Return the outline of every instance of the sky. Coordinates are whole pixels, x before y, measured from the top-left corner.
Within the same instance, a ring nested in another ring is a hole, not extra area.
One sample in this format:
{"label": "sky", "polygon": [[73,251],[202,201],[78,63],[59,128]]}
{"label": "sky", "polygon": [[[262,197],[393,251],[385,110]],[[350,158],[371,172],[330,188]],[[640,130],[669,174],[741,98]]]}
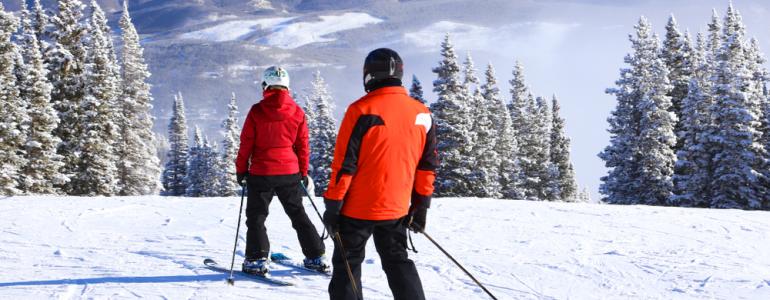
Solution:
{"label": "sky", "polygon": [[[714,8],[722,17],[729,1],[693,0],[604,1],[600,0],[572,1],[551,0],[547,1],[533,1],[535,9],[529,11],[526,19],[490,26],[464,21],[448,20],[434,23],[416,31],[404,33],[398,47],[408,49],[403,55],[406,62],[406,77],[413,73],[420,78],[426,91],[430,91],[436,75],[429,71],[439,62],[438,49],[444,32],[449,32],[462,59],[470,52],[481,75],[487,63],[492,63],[497,71],[499,87],[504,96],[509,99],[511,71],[517,59],[524,65],[526,78],[534,94],[549,97],[556,94],[561,102],[563,115],[567,123],[567,132],[572,141],[572,160],[575,166],[579,185],[587,188],[595,200],[600,198],[598,191],[600,180],[608,171],[597,155],[609,143],[606,120],[615,105],[615,99],[610,95],[605,94],[605,90],[613,86],[619,75],[620,68],[624,66],[623,59],[630,49],[628,37],[641,15],[647,17],[661,36],[665,34],[665,26],[671,13],[676,17],[682,31],[689,30],[693,36],[699,31],[704,31]],[[750,37],[757,37],[763,49],[770,49],[770,21],[766,21],[770,4],[763,1],[750,1],[736,0],[733,5],[742,13]],[[436,99],[434,94],[428,93],[428,100]]]}

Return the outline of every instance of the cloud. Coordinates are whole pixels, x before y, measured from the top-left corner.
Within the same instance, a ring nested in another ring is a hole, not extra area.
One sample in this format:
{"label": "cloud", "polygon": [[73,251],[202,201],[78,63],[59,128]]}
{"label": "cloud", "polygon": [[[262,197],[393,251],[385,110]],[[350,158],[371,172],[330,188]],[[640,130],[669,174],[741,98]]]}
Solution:
{"label": "cloud", "polygon": [[555,50],[574,29],[581,25],[574,23],[528,22],[511,24],[493,28],[484,26],[448,21],[441,21],[414,32],[405,33],[403,39],[406,44],[412,45],[424,51],[434,51],[440,44],[446,33],[450,34],[453,42],[457,48],[470,51],[477,50],[496,52],[519,48],[527,48],[539,52]]}

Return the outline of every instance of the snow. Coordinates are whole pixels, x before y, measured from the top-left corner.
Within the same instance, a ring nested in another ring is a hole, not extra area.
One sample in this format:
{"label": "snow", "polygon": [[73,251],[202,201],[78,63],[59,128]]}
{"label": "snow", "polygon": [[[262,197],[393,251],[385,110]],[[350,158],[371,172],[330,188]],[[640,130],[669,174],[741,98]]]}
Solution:
{"label": "snow", "polygon": [[269,46],[285,49],[294,49],[308,44],[328,42],[334,41],[336,39],[328,36],[334,33],[355,29],[362,28],[368,25],[382,23],[382,20],[365,13],[348,12],[340,15],[319,16],[320,21],[294,22],[295,17],[277,18],[268,18],[256,20],[243,20],[229,21],[197,31],[182,34],[179,38],[204,40],[218,42],[242,40],[260,29],[269,32],[266,36],[259,38],[258,43]]}
{"label": "snow", "polygon": [[229,21],[197,31],[182,34],[179,38],[188,39],[206,40],[216,42],[235,41],[245,37],[257,30],[262,29],[269,29],[294,19],[292,16],[288,18],[268,18],[256,20],[241,20]]}
{"label": "snow", "polygon": [[[769,212],[655,207],[441,198],[434,200],[428,218],[427,231],[501,299],[770,299],[770,221]],[[0,299],[78,298],[105,298],[234,299],[258,296],[259,299],[324,299],[328,280],[322,276],[302,275],[281,266],[273,266],[272,276],[296,283],[297,287],[274,287],[241,278],[232,287],[225,284],[225,275],[202,268],[202,259],[211,257],[223,264],[229,264],[240,198],[126,197],[88,198],[41,196],[0,198],[0,260],[5,268],[0,274]],[[414,241],[419,253],[409,255],[416,263],[429,299],[486,299],[482,291],[421,235],[414,235]],[[273,249],[298,258],[301,252],[289,221],[275,200],[267,224]],[[363,267],[363,283],[366,299],[392,299],[375,250],[370,241]],[[320,223],[309,202],[305,200],[307,212],[319,229]],[[236,264],[242,259],[244,242],[241,237]],[[327,252],[333,247],[327,240]]]}
{"label": "snow", "polygon": [[373,24],[381,23],[383,20],[371,16],[365,13],[356,13],[351,12],[336,16],[320,16],[320,21],[312,22],[301,22],[288,24],[284,24],[275,29],[273,33],[261,40],[264,44],[285,49],[294,49],[309,44],[335,41],[335,39],[327,36],[329,35],[338,32],[360,28]]}

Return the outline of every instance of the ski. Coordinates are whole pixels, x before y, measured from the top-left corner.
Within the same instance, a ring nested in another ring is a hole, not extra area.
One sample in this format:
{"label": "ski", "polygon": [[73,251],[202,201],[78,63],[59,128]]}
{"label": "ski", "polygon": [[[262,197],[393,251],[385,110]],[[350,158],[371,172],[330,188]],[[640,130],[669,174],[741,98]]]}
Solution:
{"label": "ski", "polygon": [[331,276],[329,269],[325,272],[307,268],[301,263],[293,260],[289,257],[281,253],[272,253],[270,256],[271,261],[280,265],[286,266],[320,275]]}
{"label": "ski", "polygon": [[[242,276],[259,281],[269,284],[280,286],[293,286],[293,283],[276,279],[270,277],[253,274],[243,272],[239,270],[234,270],[234,272],[241,276]],[[230,270],[218,264],[213,259],[207,258],[203,262],[205,266],[211,270],[224,273],[229,274]]]}

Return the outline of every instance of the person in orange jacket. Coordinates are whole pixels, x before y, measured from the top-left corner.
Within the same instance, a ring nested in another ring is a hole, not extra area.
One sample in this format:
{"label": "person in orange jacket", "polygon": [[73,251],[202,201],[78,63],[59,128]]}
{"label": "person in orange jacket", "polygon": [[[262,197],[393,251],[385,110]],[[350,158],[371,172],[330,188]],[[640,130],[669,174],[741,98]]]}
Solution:
{"label": "person in orange jacket", "polygon": [[[330,300],[356,299],[356,294],[362,297],[361,276],[361,266],[367,241],[372,235],[392,292],[395,299],[414,300],[425,299],[421,282],[414,263],[407,256],[407,228],[420,233],[425,228],[426,216],[434,188],[435,170],[438,164],[436,131],[433,125],[429,109],[418,101],[408,96],[406,89],[402,87],[403,61],[394,50],[382,48],[373,51],[366,57],[363,75],[366,95],[349,106],[343,119],[336,143],[330,183],[324,194],[325,205],[324,222],[332,234],[338,233],[346,253],[336,243],[332,260],[333,272],[329,288]],[[343,255],[347,257],[355,282],[356,292],[347,273]]]}

